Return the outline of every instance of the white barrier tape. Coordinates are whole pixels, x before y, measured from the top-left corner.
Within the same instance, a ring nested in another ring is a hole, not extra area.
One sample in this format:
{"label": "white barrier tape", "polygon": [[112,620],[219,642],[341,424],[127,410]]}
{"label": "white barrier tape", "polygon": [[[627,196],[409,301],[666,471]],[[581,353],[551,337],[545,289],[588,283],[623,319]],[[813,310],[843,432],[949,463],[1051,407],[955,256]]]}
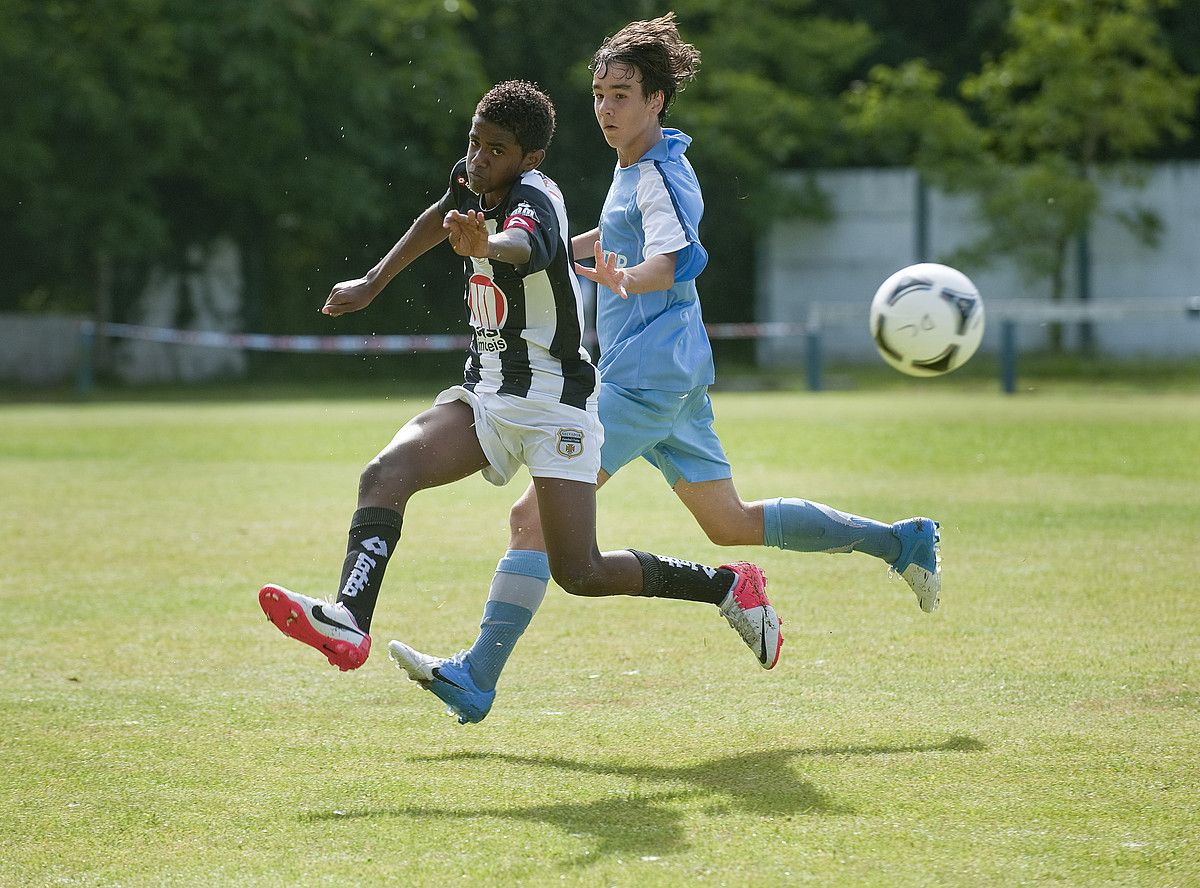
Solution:
{"label": "white barrier tape", "polygon": [[[118,323],[102,323],[84,322],[81,329],[85,334],[172,344],[278,352],[326,353],[398,353],[459,351],[466,348],[471,340],[468,335],[435,334],[377,335],[359,336],[281,335],[185,330]],[[771,322],[765,323],[712,324],[706,326],[711,339],[742,339],[785,336],[808,331],[805,324]],[[594,344],[594,336],[589,336],[589,345]]]}
{"label": "white barrier tape", "polygon": [[[338,353],[402,353],[458,351],[467,348],[470,335],[442,334],[390,334],[360,336],[284,335],[187,330],[108,322],[100,324],[85,320],[81,326],[82,333],[163,343],[277,352]],[[1124,320],[1133,317],[1147,318],[1177,316],[1200,317],[1200,296],[1188,301],[1149,298],[1079,303],[1040,303],[1029,300],[998,300],[986,303],[988,320],[1033,323]],[[811,323],[783,322],[716,323],[705,325],[711,340],[775,338],[819,332],[822,320],[830,326],[852,323],[866,324],[866,312],[843,304],[825,305],[813,304],[810,308]],[[589,332],[587,345],[595,345],[595,336]]]}
{"label": "white barrier tape", "polygon": [[470,340],[468,336],[440,334],[350,336],[282,335],[185,330],[118,323],[97,324],[85,322],[82,332],[114,337],[162,343],[279,352],[346,353],[377,352],[389,353],[454,351],[465,348]]}

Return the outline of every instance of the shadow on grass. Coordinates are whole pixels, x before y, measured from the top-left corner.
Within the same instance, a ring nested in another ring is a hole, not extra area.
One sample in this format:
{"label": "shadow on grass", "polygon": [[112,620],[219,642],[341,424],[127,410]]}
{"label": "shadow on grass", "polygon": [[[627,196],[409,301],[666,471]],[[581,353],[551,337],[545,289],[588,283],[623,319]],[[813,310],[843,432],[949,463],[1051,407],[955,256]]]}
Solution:
{"label": "shadow on grass", "polygon": [[719,758],[693,766],[641,766],[574,760],[553,756],[532,756],[470,751],[412,758],[423,763],[492,762],[578,774],[626,778],[663,785],[663,792],[630,792],[589,802],[570,802],[519,807],[480,807],[457,810],[418,806],[301,813],[300,820],[311,822],[360,818],[402,817],[464,819],[491,817],[549,824],[571,836],[593,838],[595,845],[582,855],[562,862],[565,867],[587,866],[607,858],[663,857],[690,847],[683,823],[686,813],[683,803],[699,802],[715,813],[733,812],[767,817],[852,814],[853,810],[800,777],[789,767],[795,759],[816,756],[859,756],[982,751],[986,745],[968,736],[956,736],[936,744],[840,746],[759,751]]}

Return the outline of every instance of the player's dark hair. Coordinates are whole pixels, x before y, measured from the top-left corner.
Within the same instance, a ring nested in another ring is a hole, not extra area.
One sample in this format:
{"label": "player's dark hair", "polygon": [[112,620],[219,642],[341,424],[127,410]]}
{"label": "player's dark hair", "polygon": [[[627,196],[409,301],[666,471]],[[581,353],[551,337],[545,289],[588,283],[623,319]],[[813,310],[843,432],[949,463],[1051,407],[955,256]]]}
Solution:
{"label": "player's dark hair", "polygon": [[685,83],[695,77],[700,65],[700,52],[692,45],[683,41],[675,23],[674,13],[670,12],[658,18],[630,23],[605,40],[595,54],[590,69],[600,76],[604,76],[607,67],[614,64],[634,68],[640,76],[644,95],[647,99],[656,92],[662,91],[664,99],[658,120],[664,121],[678,91],[682,90]]}
{"label": "player's dark hair", "polygon": [[511,132],[525,153],[546,149],[549,145],[555,131],[556,117],[554,105],[547,95],[535,84],[520,80],[512,80],[498,83],[482,97],[475,110],[475,114]]}

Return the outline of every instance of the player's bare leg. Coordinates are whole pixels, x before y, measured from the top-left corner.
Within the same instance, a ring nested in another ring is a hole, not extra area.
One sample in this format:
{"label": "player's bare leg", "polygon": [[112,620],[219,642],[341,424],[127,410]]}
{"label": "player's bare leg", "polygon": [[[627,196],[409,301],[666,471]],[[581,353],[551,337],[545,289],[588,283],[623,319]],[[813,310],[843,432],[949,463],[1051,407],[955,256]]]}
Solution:
{"label": "player's bare leg", "polygon": [[545,554],[534,548],[510,548],[498,566],[481,626],[481,632],[473,647],[448,658],[432,657],[396,640],[389,643],[389,655],[407,675],[447,704],[448,710],[462,724],[479,722],[488,715],[495,697],[495,686],[505,662],[536,610],[551,572],[556,580],[568,593],[589,597],[627,594],[713,603],[750,648],[764,669],[776,665],[782,643],[779,619],[765,593],[766,578],[757,566],[743,562],[713,568],[674,558],[668,558],[630,549],[600,553],[595,538],[595,485],[557,478],[534,478],[532,502],[528,490],[512,511],[512,546],[545,546]]}
{"label": "player's bare leg", "polygon": [[412,679],[441,699],[462,724],[480,722],[490,710],[500,675],[510,656],[543,600],[551,574],[541,527],[536,488],[531,483],[510,512],[510,546],[498,563],[493,576],[478,635],[471,648],[448,658],[429,656],[399,641],[389,642],[389,655]]}
{"label": "player's bare leg", "polygon": [[[770,669],[777,663],[782,642],[779,619],[766,596],[766,577],[758,567],[745,561],[714,568],[681,559],[634,550],[599,553],[595,541],[595,486],[555,479],[537,478],[535,484],[553,578],[569,593],[586,596],[625,594],[714,603],[751,649],[763,668]],[[576,535],[574,525],[581,522],[580,529]],[[630,564],[630,554],[637,565]]]}
{"label": "player's bare leg", "polygon": [[643,583],[642,570],[637,557],[629,550],[601,553],[596,542],[596,485],[555,478],[535,478],[533,482],[551,573],[558,584],[570,594],[588,597],[641,594]]}
{"label": "player's bare leg", "polygon": [[763,545],[763,502],[743,502],[731,478],[697,483],[680,479],[674,486],[674,491],[708,537],[715,545],[728,546]]}
{"label": "player's bare leg", "polygon": [[408,422],[360,474],[358,508],[352,517],[339,594],[335,603],[305,596],[273,583],[260,589],[259,602],[268,619],[284,633],[324,653],[331,663],[344,671],[357,668],[367,659],[371,647],[370,624],[386,566],[399,541],[403,511],[410,497],[417,491],[450,483],[480,471],[487,463],[473,429],[474,417],[470,407],[457,401],[433,407]]}
{"label": "player's bare leg", "polygon": [[[509,550],[529,550],[545,552],[546,548],[538,506],[537,491],[535,486],[532,482],[526,489],[510,511],[510,533]],[[608,473],[600,469],[595,487],[598,491],[611,477]]]}

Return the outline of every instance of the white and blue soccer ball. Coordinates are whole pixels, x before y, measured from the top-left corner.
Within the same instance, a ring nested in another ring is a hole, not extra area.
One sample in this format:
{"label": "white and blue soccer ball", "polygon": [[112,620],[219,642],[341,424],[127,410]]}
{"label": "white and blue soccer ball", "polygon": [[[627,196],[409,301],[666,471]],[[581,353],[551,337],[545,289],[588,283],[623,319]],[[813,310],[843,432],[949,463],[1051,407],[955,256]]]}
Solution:
{"label": "white and blue soccer ball", "polygon": [[936,263],[919,263],[899,270],[884,281],[875,294],[870,309],[870,331],[879,352],[886,362],[903,373],[919,377],[940,376],[961,366],[978,350],[984,331],[984,305],[978,290],[968,277],[956,269]]}

